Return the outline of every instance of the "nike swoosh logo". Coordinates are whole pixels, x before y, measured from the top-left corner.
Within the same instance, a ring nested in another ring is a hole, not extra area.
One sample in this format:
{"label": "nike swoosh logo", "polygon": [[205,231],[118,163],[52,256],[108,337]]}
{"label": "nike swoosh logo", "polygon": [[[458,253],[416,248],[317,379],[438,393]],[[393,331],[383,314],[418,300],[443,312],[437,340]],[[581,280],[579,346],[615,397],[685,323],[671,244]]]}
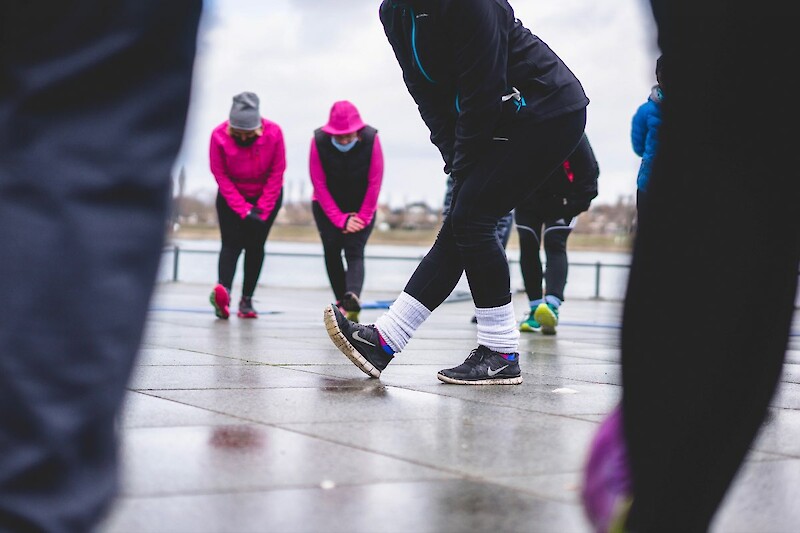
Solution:
{"label": "nike swoosh logo", "polygon": [[353,338],[358,341],[371,346],[376,347],[376,345],[360,336],[359,331],[355,331],[353,334]]}
{"label": "nike swoosh logo", "polygon": [[488,368],[487,372],[489,376],[489,377],[493,377],[509,366],[510,365],[505,365],[495,370],[490,369],[492,368]]}

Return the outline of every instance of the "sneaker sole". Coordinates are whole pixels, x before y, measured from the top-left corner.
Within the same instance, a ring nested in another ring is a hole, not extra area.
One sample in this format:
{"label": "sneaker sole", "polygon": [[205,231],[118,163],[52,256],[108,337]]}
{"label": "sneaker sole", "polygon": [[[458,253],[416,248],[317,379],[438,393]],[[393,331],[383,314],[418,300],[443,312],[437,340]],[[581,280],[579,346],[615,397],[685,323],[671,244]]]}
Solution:
{"label": "sneaker sole", "polygon": [[517,385],[523,383],[523,378],[520,376],[509,378],[495,378],[480,380],[475,380],[471,381],[454,379],[441,374],[437,374],[437,378],[441,381],[445,383],[463,385]]}
{"label": "sneaker sole", "polygon": [[333,310],[331,306],[327,306],[324,311],[324,321],[328,335],[336,347],[356,366],[363,372],[368,375],[375,378],[379,378],[382,372],[376,368],[359,353],[348,340],[340,329]]}
{"label": "sneaker sole", "polygon": [[253,319],[258,318],[258,316],[256,312],[246,313],[238,312],[237,315],[240,318],[249,319]]}
{"label": "sneaker sole", "polygon": [[215,310],[215,315],[219,318],[223,319],[227,319],[230,315],[229,311],[226,310],[224,305],[221,305],[217,300],[217,293],[216,288],[210,294],[209,300]]}
{"label": "sneaker sole", "polygon": [[556,327],[558,323],[558,317],[546,306],[539,306],[534,313],[534,318],[542,327],[541,332],[545,335],[552,335],[556,334]]}
{"label": "sneaker sole", "polygon": [[530,332],[532,333],[541,331],[541,328],[534,328],[526,324],[521,324],[519,330],[522,332]]}

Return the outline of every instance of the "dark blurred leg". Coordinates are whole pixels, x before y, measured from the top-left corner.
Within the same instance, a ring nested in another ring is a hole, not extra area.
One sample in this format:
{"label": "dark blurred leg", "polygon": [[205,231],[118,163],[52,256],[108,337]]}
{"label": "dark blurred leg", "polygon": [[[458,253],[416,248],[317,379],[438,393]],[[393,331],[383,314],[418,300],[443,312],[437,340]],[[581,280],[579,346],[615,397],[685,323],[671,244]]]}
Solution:
{"label": "dark blurred leg", "polygon": [[[624,312],[622,343],[624,421],[634,480],[634,502],[627,525],[635,532],[706,530],[761,425],[780,376],[794,306],[800,253],[800,226],[797,219],[800,191],[797,173],[780,164],[796,151],[797,105],[774,107],[770,102],[793,102],[793,87],[784,79],[786,67],[795,63],[793,37],[783,5],[773,0],[757,5],[722,2],[681,2],[653,0],[662,50],[669,60],[668,87],[659,147],[647,199],[647,209],[641,214]],[[683,302],[688,313],[675,314],[675,301]]]}
{"label": "dark blurred leg", "polygon": [[546,270],[545,275],[546,293],[550,296],[554,296],[564,302],[564,290],[567,282],[568,270],[567,241],[572,229],[570,224],[572,219],[568,219],[562,223],[550,221],[546,226],[543,237],[546,260]]}
{"label": "dark blurred leg", "polygon": [[189,95],[200,1],[52,1],[0,2],[0,250],[0,288],[5,310],[0,326],[0,531],[90,532],[111,502],[117,486],[117,463],[114,424],[140,341],[161,253],[169,195],[170,172],[181,143]]}
{"label": "dark blurred leg", "polygon": [[520,251],[520,266],[526,293],[529,303],[543,298],[543,290],[542,286],[543,276],[543,271],[540,253],[541,241],[541,235],[543,220],[521,205],[515,209],[515,221],[518,232]]}

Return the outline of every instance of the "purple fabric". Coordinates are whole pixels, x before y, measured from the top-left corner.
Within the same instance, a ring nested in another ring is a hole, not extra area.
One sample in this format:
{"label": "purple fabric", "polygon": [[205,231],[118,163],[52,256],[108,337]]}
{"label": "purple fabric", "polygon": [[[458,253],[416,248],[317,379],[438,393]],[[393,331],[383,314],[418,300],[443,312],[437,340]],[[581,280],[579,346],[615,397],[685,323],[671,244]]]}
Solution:
{"label": "purple fabric", "polygon": [[613,514],[619,502],[631,496],[632,486],[626,444],[624,439],[621,407],[617,406],[601,424],[592,441],[585,470],[584,484],[581,495],[585,511],[596,532],[606,533],[613,518]]}

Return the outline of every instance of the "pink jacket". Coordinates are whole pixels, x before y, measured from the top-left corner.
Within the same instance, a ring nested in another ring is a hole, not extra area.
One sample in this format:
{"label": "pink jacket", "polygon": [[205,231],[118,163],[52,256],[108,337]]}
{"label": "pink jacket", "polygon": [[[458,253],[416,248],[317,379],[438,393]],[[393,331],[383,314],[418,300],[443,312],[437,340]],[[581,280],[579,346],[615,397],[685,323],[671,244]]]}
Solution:
{"label": "pink jacket", "polygon": [[[328,218],[336,227],[344,228],[349,214],[341,211],[331,195],[328,188],[324,171],[319,156],[314,139],[312,139],[310,154],[310,174],[313,190],[312,200],[317,201]],[[367,189],[362,205],[357,214],[367,225],[371,222],[377,208],[377,204],[382,182],[384,165],[381,147],[378,134],[376,134],[374,141],[369,173]]]}
{"label": "pink jacket", "polygon": [[[228,120],[213,129],[210,142],[210,168],[218,184],[220,193],[232,210],[244,219],[252,207],[261,208],[261,219],[266,220],[272,212],[282,189],[286,165],[284,141],[282,131],[277,124],[262,117],[263,133],[250,147],[241,147],[227,134]],[[254,206],[247,202],[246,198],[259,198]]]}

